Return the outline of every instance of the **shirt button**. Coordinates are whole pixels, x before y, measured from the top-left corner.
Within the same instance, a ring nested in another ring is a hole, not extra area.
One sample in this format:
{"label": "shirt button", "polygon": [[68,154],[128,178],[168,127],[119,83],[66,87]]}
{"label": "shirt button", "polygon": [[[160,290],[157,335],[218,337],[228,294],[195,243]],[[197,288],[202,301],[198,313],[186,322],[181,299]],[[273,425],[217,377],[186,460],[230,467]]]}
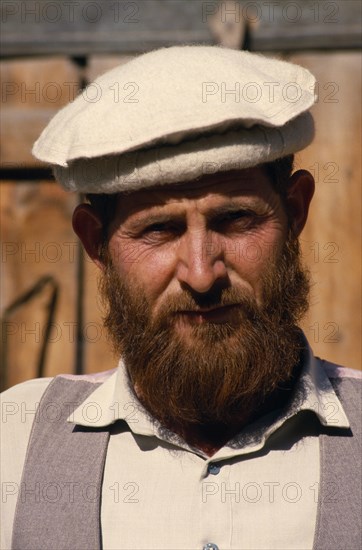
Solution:
{"label": "shirt button", "polygon": [[[213,463],[209,463],[208,468],[208,473],[213,475],[217,475],[220,471],[220,466],[217,464]],[[212,548],[211,546],[210,548]]]}
{"label": "shirt button", "polygon": [[206,543],[208,544],[204,545],[203,550],[219,550],[218,546],[214,543]]}

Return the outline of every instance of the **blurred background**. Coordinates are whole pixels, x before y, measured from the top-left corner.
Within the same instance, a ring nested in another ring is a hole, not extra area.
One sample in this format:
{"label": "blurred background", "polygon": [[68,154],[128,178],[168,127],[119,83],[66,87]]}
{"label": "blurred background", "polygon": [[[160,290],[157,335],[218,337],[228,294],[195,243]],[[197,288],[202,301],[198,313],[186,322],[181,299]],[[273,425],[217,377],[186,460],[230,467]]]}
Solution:
{"label": "blurred background", "polygon": [[[88,83],[107,70],[151,49],[179,44],[220,44],[228,47],[253,51],[295,62],[311,70],[317,78],[318,101],[313,109],[317,131],[315,142],[296,157],[296,167],[310,170],[316,179],[317,188],[309,219],[301,240],[305,262],[310,268],[313,281],[310,311],[303,323],[303,328],[316,354],[331,361],[356,369],[361,369],[361,56],[361,2],[357,0],[325,1],[214,1],[186,0],[88,1],[11,0],[1,3],[1,145],[0,158],[1,228],[1,366],[2,389],[38,376],[53,376],[60,373],[91,373],[115,367],[118,360],[112,356],[102,324],[100,304],[97,299],[97,273],[91,262],[84,254],[71,228],[71,214],[80,197],[63,191],[54,181],[49,168],[32,157],[31,146],[56,111],[76,97]],[[122,102],[130,92],[126,83],[124,88],[115,91]],[[88,101],[97,101],[97,89],[93,89]]]}

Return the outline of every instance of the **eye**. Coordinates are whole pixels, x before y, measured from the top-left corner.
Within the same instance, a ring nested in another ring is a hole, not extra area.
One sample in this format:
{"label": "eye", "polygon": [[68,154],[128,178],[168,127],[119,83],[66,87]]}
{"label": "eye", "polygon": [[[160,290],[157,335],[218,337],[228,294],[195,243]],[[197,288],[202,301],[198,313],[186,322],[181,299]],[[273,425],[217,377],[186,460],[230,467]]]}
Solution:
{"label": "eye", "polygon": [[236,230],[243,230],[248,229],[257,222],[259,218],[257,214],[251,210],[243,209],[228,212],[217,218],[213,225],[215,225],[215,229],[223,231]]}
{"label": "eye", "polygon": [[223,224],[224,223],[244,223],[249,222],[257,217],[255,213],[249,210],[247,210],[243,209],[243,210],[232,211],[227,213],[224,215],[219,219],[219,223]]}
{"label": "eye", "polygon": [[237,210],[239,211],[230,212],[224,216],[224,220],[227,221],[231,221],[243,219],[248,218],[250,218],[253,214],[251,211],[247,210]]}
{"label": "eye", "polygon": [[165,223],[155,223],[149,226],[144,229],[144,233],[150,233],[154,232],[157,233],[161,233],[165,231],[169,231],[170,229],[169,224]]}
{"label": "eye", "polygon": [[144,233],[166,233],[170,232],[175,233],[182,231],[182,224],[178,223],[174,221],[159,221],[161,222],[156,222],[149,225],[144,229]]}
{"label": "eye", "polygon": [[172,222],[157,222],[151,224],[142,230],[142,235],[145,239],[154,240],[167,240],[175,238],[182,233],[182,227],[179,225]]}

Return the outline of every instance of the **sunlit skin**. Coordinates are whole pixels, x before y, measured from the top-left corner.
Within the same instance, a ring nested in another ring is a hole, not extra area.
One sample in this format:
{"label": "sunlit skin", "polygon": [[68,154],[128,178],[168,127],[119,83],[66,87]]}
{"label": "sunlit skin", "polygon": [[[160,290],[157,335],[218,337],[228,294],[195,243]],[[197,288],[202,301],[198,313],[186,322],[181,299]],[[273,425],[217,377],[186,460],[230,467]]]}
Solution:
{"label": "sunlit skin", "polygon": [[[273,193],[265,178],[259,175],[259,185],[255,186],[257,174],[252,173],[251,177],[244,173],[242,178],[235,179],[232,175],[224,179],[222,193],[217,182],[207,188],[200,187],[195,189],[153,192],[151,201],[147,191],[137,194],[137,203],[133,197],[128,197],[120,203],[114,231],[110,241],[111,256],[119,271],[119,276],[139,281],[146,290],[146,295],[155,312],[166,297],[179,291],[180,287],[202,294],[209,291],[217,284],[225,286],[242,285],[259,300],[261,299],[260,276],[272,254],[278,250],[285,238],[286,218],[277,195]],[[184,312],[182,319],[184,323],[227,322],[232,314],[232,306],[218,310],[204,311],[200,308],[200,314]],[[133,262],[127,262],[127,254],[134,247]],[[247,259],[256,254],[256,260]]]}
{"label": "sunlit skin", "polygon": [[[205,176],[201,180],[167,188],[147,189],[124,195],[119,200],[115,218],[111,226],[109,249],[115,268],[123,279],[140,282],[155,313],[167,295],[178,292],[182,288],[200,294],[209,292],[215,285],[238,285],[248,290],[260,304],[261,298],[261,275],[269,263],[278,256],[287,234],[287,216],[279,195],[274,190],[264,169],[258,166],[251,169]],[[293,215],[294,231],[298,235],[305,223],[313,179],[308,172],[300,171],[293,176],[294,180],[288,199],[288,205]],[[74,227],[82,239],[89,254],[102,269],[102,264],[98,255],[101,225],[95,213],[82,204],[76,211],[74,217]],[[190,322],[225,319],[233,312],[224,310],[218,312],[214,310],[198,315],[185,313],[185,318]]]}
{"label": "sunlit skin", "polygon": [[[215,287],[237,287],[246,289],[260,305],[262,301],[262,276],[271,262],[276,261],[286,240],[288,231],[288,217],[280,196],[275,192],[264,167],[205,176],[201,180],[160,188],[146,189],[120,196],[114,219],[110,227],[109,251],[115,269],[122,280],[141,285],[154,316],[169,297],[185,290],[197,296],[207,295]],[[313,177],[307,171],[299,171],[292,176],[287,201],[288,210],[294,234],[298,236],[304,226],[314,189]],[[99,253],[102,231],[100,219],[90,205],[79,205],[74,213],[73,224],[89,255],[102,270],[103,266]],[[226,307],[201,307],[195,311],[179,311],[177,328],[185,338],[189,338],[188,329],[193,323],[232,323],[237,303]]]}

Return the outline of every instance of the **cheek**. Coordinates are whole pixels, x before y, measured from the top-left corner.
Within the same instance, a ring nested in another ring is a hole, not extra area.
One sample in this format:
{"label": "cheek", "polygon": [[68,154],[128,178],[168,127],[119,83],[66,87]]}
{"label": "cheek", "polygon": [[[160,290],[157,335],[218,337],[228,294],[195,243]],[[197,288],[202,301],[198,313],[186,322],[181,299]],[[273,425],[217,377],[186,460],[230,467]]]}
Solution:
{"label": "cheek", "polygon": [[262,277],[276,262],[282,251],[285,238],[283,229],[278,225],[271,225],[252,233],[245,235],[241,238],[227,243],[225,258],[228,264],[237,274],[241,278],[252,287],[256,296],[261,296]]}
{"label": "cheek", "polygon": [[152,304],[167,286],[172,276],[174,255],[172,250],[162,250],[150,247],[138,242],[134,242],[120,237],[112,237],[109,244],[109,248],[112,260],[119,275],[132,283],[140,284],[144,290],[145,294]]}

